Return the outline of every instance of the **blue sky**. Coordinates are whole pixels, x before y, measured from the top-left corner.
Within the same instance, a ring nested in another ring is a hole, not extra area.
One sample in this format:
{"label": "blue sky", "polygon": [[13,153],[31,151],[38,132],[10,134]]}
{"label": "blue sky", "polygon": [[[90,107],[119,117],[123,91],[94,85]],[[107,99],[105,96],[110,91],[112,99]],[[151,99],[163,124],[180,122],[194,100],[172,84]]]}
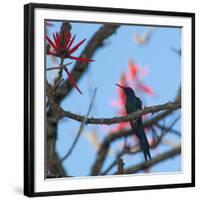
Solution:
{"label": "blue sky", "polygon": [[[172,47],[177,49],[181,49],[181,29],[169,27],[156,27],[148,44],[142,46],[135,43],[132,37],[134,33],[144,34],[150,27],[144,26],[122,25],[117,32],[107,39],[104,46],[96,52],[93,58],[95,61],[91,62],[87,71],[78,83],[79,87],[83,93],[81,96],[74,88],[61,104],[63,109],[79,114],[86,114],[93,91],[97,87],[97,93],[91,116],[100,117],[112,117],[116,115],[117,109],[111,105],[110,101],[117,98],[116,88],[115,83],[119,82],[121,73],[127,71],[128,61],[130,58],[142,68],[148,68],[149,73],[143,80],[144,83],[152,87],[155,93],[153,97],[146,95],[140,96],[145,106],[148,106],[165,103],[174,99],[181,81],[181,68],[180,57],[171,50]],[[75,176],[87,176],[96,156],[96,152],[90,142],[82,135],[77,145],[70,157],[64,162],[64,166],[70,175]],[[56,146],[56,150],[61,157],[67,152],[79,128],[81,123],[65,118],[59,122],[58,129],[58,138]],[[76,34],[75,44],[81,40],[87,38],[86,42],[72,55],[79,56],[82,51],[89,40],[102,24],[82,23],[72,23],[72,35]],[[151,168],[151,172],[172,172],[180,170],[181,162],[180,156],[176,156]],[[87,125],[83,131],[92,134],[93,131],[96,131],[100,140],[107,135],[101,126],[91,125]],[[139,154],[135,156],[124,156],[125,167],[143,161],[143,155]],[[54,26],[48,28],[48,36],[52,39],[52,33],[60,29],[61,22],[53,22]],[[168,145],[162,145],[152,151],[153,157],[160,152],[170,149]],[[179,143],[181,139],[176,136],[170,134],[166,137],[175,143]],[[55,75],[55,72],[49,71],[46,76],[50,82]],[[105,169],[113,159],[113,156],[109,156],[106,161],[103,167]],[[168,124],[181,113],[177,112],[174,116],[167,119],[165,123]],[[48,55],[47,58],[47,67],[51,67],[52,63]],[[115,150],[119,150],[119,144],[115,144],[111,147]],[[173,128],[180,131],[180,122]],[[73,64],[67,69],[72,70]],[[114,167],[113,172],[117,169]]]}

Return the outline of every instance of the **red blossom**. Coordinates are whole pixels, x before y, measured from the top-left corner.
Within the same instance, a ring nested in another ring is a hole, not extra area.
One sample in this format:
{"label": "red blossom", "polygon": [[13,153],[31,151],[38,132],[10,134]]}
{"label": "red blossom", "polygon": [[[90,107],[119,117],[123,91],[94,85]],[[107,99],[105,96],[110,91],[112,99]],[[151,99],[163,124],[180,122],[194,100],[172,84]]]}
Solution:
{"label": "red blossom", "polygon": [[139,85],[138,83],[138,88],[149,95],[152,96],[154,95],[154,93],[152,89],[153,88],[151,88],[148,86],[141,83]]}
{"label": "red blossom", "polygon": [[93,61],[93,60],[86,58],[81,57],[83,58],[76,57],[71,55],[72,54],[84,43],[86,39],[81,40],[81,41],[74,46],[72,47],[74,41],[76,37],[75,34],[71,39],[71,33],[69,32],[67,32],[64,39],[65,41],[63,42],[62,40],[61,33],[55,32],[57,33],[53,34],[53,41],[47,36],[46,35],[46,39],[52,48],[46,53],[49,55],[51,55],[62,58],[67,58],[83,62],[89,62]]}
{"label": "red blossom", "polygon": [[[67,30],[63,31],[59,32],[61,33],[55,32],[57,33],[53,33],[53,41],[47,36],[46,35],[46,40],[47,40],[51,48],[48,48],[47,53],[49,55],[60,57],[62,61],[67,58],[83,62],[89,62],[93,61],[93,60],[86,58],[81,58],[73,56],[72,55],[85,41],[86,39],[81,40],[81,41],[72,47],[74,41],[76,37],[75,34],[71,39],[71,33]],[[82,94],[81,90],[78,87],[73,77],[68,70],[66,66],[65,65],[64,69],[68,77],[70,82],[78,91],[78,92]],[[48,25],[47,23],[46,25]]]}
{"label": "red blossom", "polygon": [[134,64],[132,60],[129,60],[128,67],[129,67],[129,71],[128,74],[130,75],[130,79],[135,79],[137,77],[139,69],[139,68],[135,63]]}
{"label": "red blossom", "polygon": [[149,86],[144,84],[142,80],[141,79],[141,75],[143,76],[147,73],[146,70],[142,69],[140,69],[140,67],[132,61],[130,60],[129,59],[128,67],[129,69],[127,75],[126,73],[127,79],[128,79],[130,83],[129,85],[133,85],[136,91],[137,90],[143,92],[151,96],[155,95],[154,94],[153,89]]}
{"label": "red blossom", "polygon": [[82,94],[81,90],[80,90],[75,81],[73,77],[68,70],[66,66],[64,69],[68,76],[70,83],[77,89],[80,94]]}

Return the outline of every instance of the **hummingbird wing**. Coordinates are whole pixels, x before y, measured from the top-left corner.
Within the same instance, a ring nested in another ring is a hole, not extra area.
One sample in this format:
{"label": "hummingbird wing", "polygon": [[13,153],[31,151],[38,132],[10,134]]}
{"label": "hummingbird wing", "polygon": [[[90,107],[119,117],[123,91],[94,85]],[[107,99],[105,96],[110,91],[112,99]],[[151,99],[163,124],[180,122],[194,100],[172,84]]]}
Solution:
{"label": "hummingbird wing", "polygon": [[[126,110],[129,110],[129,113],[135,112],[136,111],[142,109],[142,103],[139,97],[135,97],[134,106],[132,104],[128,104]],[[141,117],[136,120],[138,121],[134,120],[132,121],[131,119],[130,123],[132,128],[134,131],[138,125],[138,124],[142,125],[142,121]],[[139,138],[138,132],[135,131],[136,136]]]}
{"label": "hummingbird wing", "polygon": [[[141,110],[142,108],[142,102],[139,97],[136,97],[136,103],[137,101],[136,105],[137,104],[136,108],[137,106],[137,110]],[[137,120],[136,126],[137,125],[144,125],[142,123],[142,119],[140,116]]]}
{"label": "hummingbird wing", "polygon": [[142,109],[142,102],[139,97],[136,97],[137,101],[137,105],[138,109]]}

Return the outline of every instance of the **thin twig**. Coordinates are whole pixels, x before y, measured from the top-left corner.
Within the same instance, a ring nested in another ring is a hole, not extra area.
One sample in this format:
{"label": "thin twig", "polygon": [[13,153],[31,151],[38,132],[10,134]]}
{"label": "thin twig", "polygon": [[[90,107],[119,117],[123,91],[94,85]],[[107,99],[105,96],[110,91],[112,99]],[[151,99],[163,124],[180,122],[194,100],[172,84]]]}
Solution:
{"label": "thin twig", "polygon": [[97,89],[96,87],[90,103],[87,113],[82,122],[80,126],[79,130],[75,139],[73,143],[72,144],[72,145],[69,150],[64,157],[60,159],[60,161],[61,163],[69,157],[78,141],[78,140],[80,137],[82,130],[83,132],[84,125],[85,125],[87,120],[92,108],[92,104],[93,105],[96,94]]}
{"label": "thin twig", "polygon": [[46,71],[57,70],[64,69],[65,66],[72,64],[72,62],[70,62],[63,65],[59,65],[61,66],[55,67],[47,68]]}
{"label": "thin twig", "polygon": [[[166,127],[162,125],[161,125],[158,123],[156,123],[156,126],[162,130],[166,130],[164,131],[168,130],[178,136],[179,138],[181,135],[181,133],[179,131],[172,129],[169,128],[171,127]],[[169,130],[169,129],[170,129],[170,130]]]}

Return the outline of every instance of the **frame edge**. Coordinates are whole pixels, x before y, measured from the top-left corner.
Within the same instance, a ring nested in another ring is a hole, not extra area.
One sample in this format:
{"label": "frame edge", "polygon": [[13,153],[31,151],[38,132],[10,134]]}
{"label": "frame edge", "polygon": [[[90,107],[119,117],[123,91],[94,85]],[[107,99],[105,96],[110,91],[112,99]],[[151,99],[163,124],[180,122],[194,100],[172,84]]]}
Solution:
{"label": "frame edge", "polygon": [[34,27],[33,23],[34,17],[34,10],[31,4],[27,4],[25,5],[24,6],[24,195],[30,197],[34,196],[34,62],[34,56],[33,52],[34,38],[33,33]]}
{"label": "frame edge", "polygon": [[[79,194],[91,193],[110,192],[117,192],[142,190],[159,189],[175,188],[191,187],[195,187],[195,13],[184,12],[164,11],[146,10],[142,10],[119,8],[92,7],[71,5],[49,4],[32,3],[24,5],[24,195],[29,197],[48,196],[66,195]],[[143,13],[155,15],[171,15],[185,17],[191,17],[192,45],[192,110],[192,172],[192,176],[191,183],[174,184],[166,185],[140,186],[136,186],[128,188],[105,188],[84,190],[66,191],[44,192],[34,192],[34,22],[34,8],[42,8],[65,9],[72,9],[94,11],[121,12],[130,13],[135,12],[139,14]]]}

